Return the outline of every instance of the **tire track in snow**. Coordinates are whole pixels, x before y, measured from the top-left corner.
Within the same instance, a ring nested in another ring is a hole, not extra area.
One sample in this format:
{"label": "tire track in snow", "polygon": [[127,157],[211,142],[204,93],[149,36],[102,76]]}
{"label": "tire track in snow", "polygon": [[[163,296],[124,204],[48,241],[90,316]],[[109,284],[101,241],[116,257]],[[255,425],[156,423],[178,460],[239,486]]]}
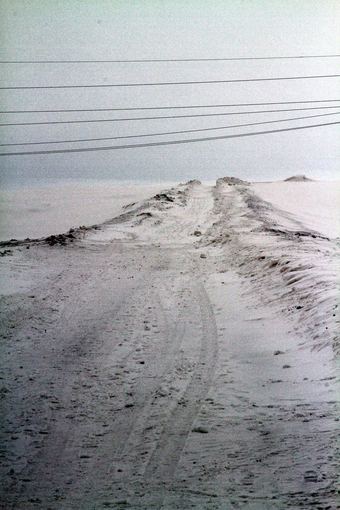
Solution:
{"label": "tire track in snow", "polygon": [[145,478],[150,484],[155,482],[158,487],[158,493],[153,491],[157,501],[153,499],[152,504],[161,508],[168,491],[171,491],[171,483],[187,438],[190,433],[193,423],[200,409],[203,400],[208,392],[213,380],[217,353],[217,330],[212,307],[203,285],[199,283],[194,285],[199,305],[199,310],[201,317],[201,342],[199,359],[196,365],[195,370],[185,391],[164,427],[157,446],[145,471]]}

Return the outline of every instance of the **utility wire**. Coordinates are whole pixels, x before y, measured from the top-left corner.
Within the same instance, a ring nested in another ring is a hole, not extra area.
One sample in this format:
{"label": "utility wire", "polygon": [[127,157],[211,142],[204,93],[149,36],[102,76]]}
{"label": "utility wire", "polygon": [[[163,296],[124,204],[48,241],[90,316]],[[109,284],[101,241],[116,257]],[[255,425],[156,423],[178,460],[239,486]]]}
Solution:
{"label": "utility wire", "polygon": [[187,109],[232,107],[255,106],[274,105],[297,104],[317,103],[338,102],[340,101],[340,99],[326,99],[324,100],[313,100],[291,101],[272,102],[250,103],[219,104],[207,105],[185,105],[181,106],[137,107],[115,108],[103,108],[81,109],[67,109],[35,110],[12,110],[0,111],[0,114],[14,114],[37,113],[55,113],[78,112],[91,112],[114,111],[126,111],[149,110]]}
{"label": "utility wire", "polygon": [[328,58],[336,58],[340,57],[340,54],[323,54],[321,55],[304,55],[282,56],[245,57],[208,58],[193,58],[171,59],[140,59],[124,60],[120,59],[112,60],[38,60],[28,60],[0,61],[0,64],[64,64],[103,63],[147,63],[170,62],[198,62],[221,61],[265,60],[294,59]]}
{"label": "utility wire", "polygon": [[233,128],[268,124],[291,121],[334,115],[339,115],[340,111],[330,113],[314,115],[275,120],[258,122],[215,127],[188,130],[172,131],[151,133],[143,134],[107,137],[94,138],[76,139],[67,140],[47,141],[33,142],[11,143],[0,143],[0,146],[19,146],[50,144],[59,144],[79,142],[101,141],[108,140],[126,139],[133,138],[138,138],[169,135],[199,132],[220,130]]}
{"label": "utility wire", "polygon": [[171,119],[190,118],[209,117],[252,114],[273,113],[293,111],[329,109],[337,108],[340,106],[325,106],[321,107],[296,108],[290,109],[279,109],[256,111],[228,112],[203,114],[194,114],[162,116],[138,117],[127,118],[105,119],[78,120],[52,121],[29,122],[9,123],[1,123],[0,127],[11,126],[21,126],[44,125],[72,124],[89,123],[121,122],[126,121],[156,120],[157,119]]}
{"label": "utility wire", "polygon": [[172,82],[159,82],[137,83],[127,83],[105,84],[77,85],[59,85],[37,86],[1,86],[0,90],[22,90],[45,89],[67,89],[90,88],[101,88],[124,87],[160,86],[167,86],[207,84],[237,83],[246,82],[262,82],[273,81],[292,80],[311,79],[332,78],[336,78],[340,77],[340,74],[332,74],[330,75],[313,75],[301,76],[279,77],[255,78],[239,79],[217,80],[190,81]]}
{"label": "utility wire", "polygon": [[238,134],[219,136],[201,138],[178,140],[159,142],[154,142],[138,144],[130,144],[114,146],[93,147],[70,149],[62,149],[35,151],[21,152],[14,152],[0,153],[0,156],[36,155],[41,155],[63,153],[70,153],[89,152],[98,151],[115,150],[139,148],[153,147],[160,146],[171,145],[186,144],[198,142],[210,141],[235,138],[255,136],[274,133],[293,131],[340,124],[340,120],[336,122],[324,123],[290,128],[286,128],[275,130],[252,132]]}

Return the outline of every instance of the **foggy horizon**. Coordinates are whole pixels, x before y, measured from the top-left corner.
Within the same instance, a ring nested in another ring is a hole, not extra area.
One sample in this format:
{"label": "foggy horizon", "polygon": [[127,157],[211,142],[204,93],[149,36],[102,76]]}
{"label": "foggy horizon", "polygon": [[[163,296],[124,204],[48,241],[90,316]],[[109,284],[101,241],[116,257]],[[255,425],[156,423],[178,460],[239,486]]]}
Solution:
{"label": "foggy horizon", "polygon": [[[261,9],[253,2],[165,2],[95,2],[45,3],[39,0],[26,3],[5,0],[2,4],[2,41],[1,60],[43,60],[223,58],[336,54],[339,50],[337,27],[340,11],[338,3],[313,1],[261,2]],[[211,180],[222,175],[231,175],[256,181],[277,180],[296,174],[304,174],[315,179],[336,179],[338,168],[336,162],[339,152],[339,127],[335,125],[304,130],[176,146],[165,146],[103,152],[6,157],[1,158],[1,181],[40,178],[100,178],[172,181],[193,178]],[[339,78],[322,79],[178,86],[102,89],[0,90],[2,110],[76,109],[226,104],[337,99]],[[1,86],[70,85],[105,83],[215,80],[336,74],[339,58],[152,63],[2,64]],[[195,118],[39,126],[1,126],[2,143],[12,143],[123,136],[155,132],[200,129],[329,113],[334,110],[306,111]],[[107,119],[123,116],[116,112],[40,113],[2,114],[2,122],[20,122],[66,120]],[[326,117],[215,131],[195,133],[199,137],[292,127],[338,120],[335,114]],[[59,145],[57,149],[102,145],[101,141]],[[54,149],[53,145],[28,146],[29,150]],[[27,149],[23,146],[2,147],[2,152]],[[167,140],[193,136],[167,135]],[[144,116],[147,112],[141,111],[128,117]],[[153,137],[151,141],[163,141],[164,137]],[[156,111],[154,115],[164,115],[163,111]],[[225,112],[241,108],[225,108]],[[194,113],[207,113],[203,109]],[[109,141],[104,145],[117,144]]]}

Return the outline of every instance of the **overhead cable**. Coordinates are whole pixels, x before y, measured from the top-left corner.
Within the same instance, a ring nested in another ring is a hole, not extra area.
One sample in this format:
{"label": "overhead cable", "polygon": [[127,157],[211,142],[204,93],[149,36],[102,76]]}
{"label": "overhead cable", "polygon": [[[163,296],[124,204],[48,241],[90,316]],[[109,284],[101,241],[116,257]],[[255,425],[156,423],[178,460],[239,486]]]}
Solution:
{"label": "overhead cable", "polygon": [[293,59],[336,58],[340,57],[340,54],[323,54],[319,55],[305,55],[271,56],[249,57],[231,57],[209,58],[186,58],[152,59],[111,59],[99,60],[93,59],[81,60],[61,60],[11,60],[4,60],[0,61],[0,64],[66,64],[111,63],[159,63],[163,62],[167,63],[174,62],[198,62],[221,61],[267,60]]}
{"label": "overhead cable", "polygon": [[339,102],[340,99],[326,99],[324,100],[311,100],[268,102],[246,103],[213,104],[207,105],[187,105],[138,107],[129,107],[121,108],[123,107],[108,108],[74,109],[53,109],[31,110],[10,110],[0,111],[0,114],[14,114],[37,113],[56,113],[79,112],[91,112],[114,111],[130,111],[153,110],[183,109],[217,108],[228,107],[258,106],[271,105],[299,104],[318,103]]}
{"label": "overhead cable", "polygon": [[95,141],[114,140],[120,139],[139,138],[170,135],[198,132],[213,131],[242,127],[259,125],[276,123],[321,117],[340,114],[340,112],[333,112],[330,113],[282,119],[249,123],[231,125],[206,128],[195,129],[174,131],[158,132],[142,134],[120,136],[108,137],[90,138],[74,139],[62,140],[46,141],[32,142],[10,143],[0,143],[0,146],[22,146],[33,145],[74,143]]}
{"label": "overhead cable", "polygon": [[90,88],[102,88],[125,87],[137,87],[160,86],[194,85],[205,84],[241,83],[248,82],[263,82],[274,81],[293,80],[312,79],[335,78],[340,77],[340,74],[331,74],[329,75],[311,75],[301,76],[279,77],[254,78],[240,79],[209,80],[188,81],[170,82],[157,82],[135,83],[125,83],[103,84],[68,85],[50,85],[28,86],[0,86],[0,90],[18,90],[53,89],[67,89]]}
{"label": "overhead cable", "polygon": [[21,122],[0,123],[0,127],[11,126],[22,126],[45,125],[71,124],[92,123],[120,122],[131,121],[157,120],[158,119],[164,120],[165,119],[197,118],[204,117],[211,117],[226,116],[239,115],[254,114],[273,113],[294,111],[334,109],[340,107],[335,105],[336,106],[311,107],[305,108],[279,109],[256,111],[228,112],[219,113],[197,114],[175,115],[140,117],[135,117],[108,119],[73,120],[51,121]]}
{"label": "overhead cable", "polygon": [[186,139],[158,142],[151,142],[139,144],[130,144],[114,146],[90,147],[84,148],[64,149],[60,149],[36,151],[14,152],[0,153],[0,156],[37,155],[42,155],[53,154],[89,152],[141,148],[151,147],[171,145],[186,144],[199,142],[214,141],[219,140],[263,135],[268,134],[285,132],[322,127],[340,124],[340,120],[336,122],[324,123],[318,124],[273,130],[253,132],[211,137],[191,139]]}

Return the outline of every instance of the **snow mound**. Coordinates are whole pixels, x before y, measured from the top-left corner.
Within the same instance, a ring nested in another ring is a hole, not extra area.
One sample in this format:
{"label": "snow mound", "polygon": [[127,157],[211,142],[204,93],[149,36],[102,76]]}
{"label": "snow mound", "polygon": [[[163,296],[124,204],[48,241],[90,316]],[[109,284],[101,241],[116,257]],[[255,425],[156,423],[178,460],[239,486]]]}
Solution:
{"label": "snow mound", "polygon": [[285,179],[285,182],[301,182],[312,181],[314,180],[307,177],[304,175],[295,175]]}
{"label": "snow mound", "polygon": [[216,185],[218,186],[222,184],[235,185],[249,185],[250,183],[241,179],[231,176],[226,176],[216,180]]}
{"label": "snow mound", "polygon": [[193,186],[200,185],[202,184],[200,180],[194,179],[188,181],[183,185],[186,186]]}

